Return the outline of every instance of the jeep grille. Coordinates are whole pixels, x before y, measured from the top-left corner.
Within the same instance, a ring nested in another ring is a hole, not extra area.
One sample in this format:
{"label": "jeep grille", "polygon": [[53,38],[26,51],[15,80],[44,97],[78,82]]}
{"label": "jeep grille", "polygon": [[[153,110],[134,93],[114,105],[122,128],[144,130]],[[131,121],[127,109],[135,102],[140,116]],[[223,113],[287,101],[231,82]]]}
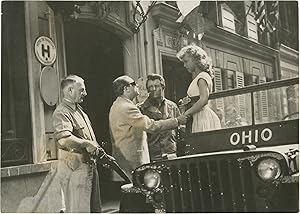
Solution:
{"label": "jeep grille", "polygon": [[268,205],[264,204],[258,204],[255,199],[257,189],[261,186],[258,178],[250,160],[246,158],[240,159],[238,162],[238,157],[230,156],[215,156],[209,159],[194,158],[164,162],[169,166],[162,169],[162,174],[164,189],[163,193],[166,212],[254,212],[260,210],[268,210]]}

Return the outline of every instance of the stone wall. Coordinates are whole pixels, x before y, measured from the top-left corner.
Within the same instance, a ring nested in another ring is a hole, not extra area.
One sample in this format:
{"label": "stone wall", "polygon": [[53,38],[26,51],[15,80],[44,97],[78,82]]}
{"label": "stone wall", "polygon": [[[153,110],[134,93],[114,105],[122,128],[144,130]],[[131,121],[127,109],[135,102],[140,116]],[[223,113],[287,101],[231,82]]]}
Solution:
{"label": "stone wall", "polygon": [[[35,195],[39,192],[40,188],[45,180],[51,167],[52,166],[56,166],[56,161],[45,162],[47,163],[36,164],[32,164],[17,166],[1,168],[1,211],[6,213],[11,212],[17,212],[22,200],[27,199],[33,199]],[[36,203],[32,200],[25,203],[31,207]],[[25,211],[20,210],[20,212],[24,212]]]}

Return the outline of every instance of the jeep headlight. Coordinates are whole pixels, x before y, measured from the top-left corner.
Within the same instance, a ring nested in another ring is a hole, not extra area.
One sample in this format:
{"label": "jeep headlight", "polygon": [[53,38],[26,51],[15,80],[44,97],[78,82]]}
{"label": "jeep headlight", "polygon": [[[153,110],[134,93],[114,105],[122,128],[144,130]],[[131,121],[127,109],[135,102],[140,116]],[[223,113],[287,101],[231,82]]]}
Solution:
{"label": "jeep headlight", "polygon": [[279,162],[276,159],[272,158],[268,158],[260,160],[257,166],[257,172],[260,178],[265,181],[271,181],[277,179],[281,174],[281,170]]}
{"label": "jeep headlight", "polygon": [[149,189],[153,189],[157,188],[160,184],[160,182],[161,178],[159,173],[155,170],[150,169],[146,171],[144,175],[144,183],[145,187]]}

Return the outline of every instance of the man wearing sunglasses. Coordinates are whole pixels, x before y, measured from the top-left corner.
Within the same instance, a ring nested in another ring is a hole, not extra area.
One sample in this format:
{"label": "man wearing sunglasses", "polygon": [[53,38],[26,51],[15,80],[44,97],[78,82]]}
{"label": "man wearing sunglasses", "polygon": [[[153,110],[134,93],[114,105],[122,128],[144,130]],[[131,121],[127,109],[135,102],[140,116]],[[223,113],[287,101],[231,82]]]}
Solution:
{"label": "man wearing sunglasses", "polygon": [[[109,117],[109,122],[112,140],[112,153],[121,167],[132,178],[132,171],[139,166],[150,162],[147,140],[147,136],[146,132],[151,133],[155,133],[167,130],[175,129],[179,126],[186,123],[187,118],[183,116],[164,120],[158,120],[156,121],[141,113],[139,109],[133,101],[139,94],[139,90],[133,79],[126,75],[117,78],[113,82],[113,88],[114,92],[117,97],[110,110]],[[121,181],[121,178],[115,174],[114,177],[114,181]]]}
{"label": "man wearing sunglasses", "polygon": [[[149,96],[144,102],[138,105],[142,113],[155,120],[174,118],[180,116],[180,112],[178,107],[175,103],[170,100],[166,99],[164,95],[165,85],[165,79],[161,75],[157,74],[151,74],[147,76],[146,86]],[[147,133],[147,138],[150,156],[150,161],[157,161],[162,159],[166,157],[176,157],[176,130],[166,130],[166,131],[151,133]]]}

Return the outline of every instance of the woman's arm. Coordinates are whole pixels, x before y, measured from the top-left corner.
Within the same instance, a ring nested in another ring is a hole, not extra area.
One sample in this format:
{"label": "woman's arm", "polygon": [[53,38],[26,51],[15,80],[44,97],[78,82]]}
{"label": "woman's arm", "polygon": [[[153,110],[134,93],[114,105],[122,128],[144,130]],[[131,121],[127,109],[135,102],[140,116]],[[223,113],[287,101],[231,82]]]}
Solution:
{"label": "woman's arm", "polygon": [[208,87],[207,82],[203,79],[200,78],[198,81],[198,85],[200,93],[200,99],[190,108],[183,114],[187,116],[188,116],[200,111],[208,102],[209,93],[208,92]]}

